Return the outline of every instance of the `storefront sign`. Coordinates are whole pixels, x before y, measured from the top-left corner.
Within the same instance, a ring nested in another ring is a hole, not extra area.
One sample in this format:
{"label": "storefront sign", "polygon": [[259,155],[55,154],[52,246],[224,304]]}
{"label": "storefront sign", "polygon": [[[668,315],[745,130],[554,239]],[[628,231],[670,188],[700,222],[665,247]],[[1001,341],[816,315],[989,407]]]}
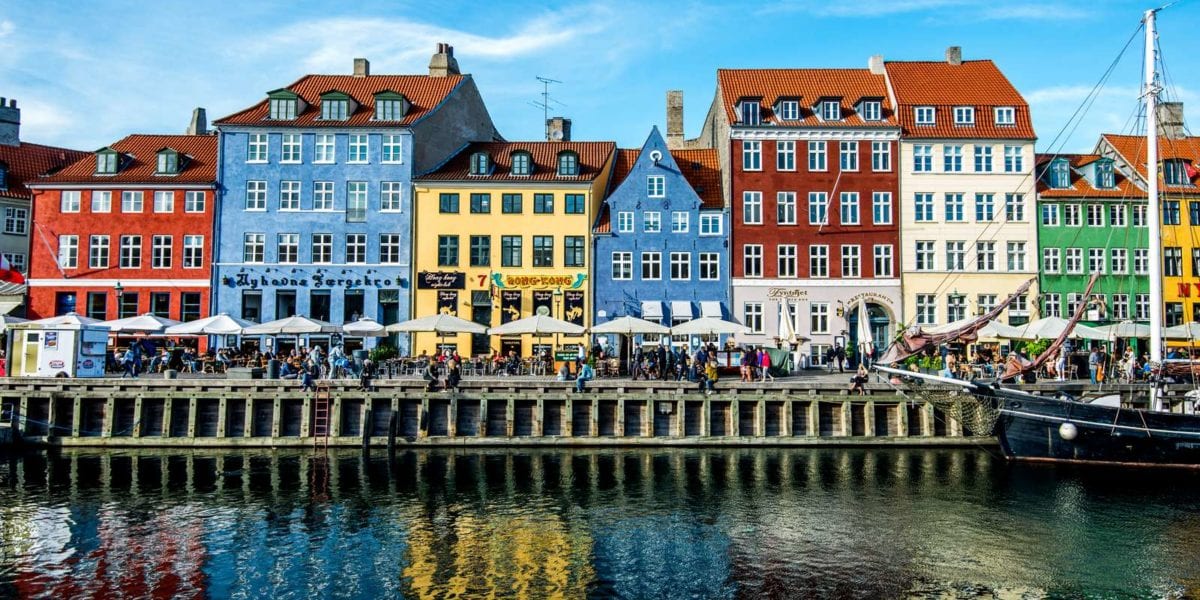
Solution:
{"label": "storefront sign", "polygon": [[553,300],[553,292],[547,291],[534,291],[532,295],[533,297],[533,314],[537,315],[552,316]]}
{"label": "storefront sign", "polygon": [[231,275],[226,275],[221,278],[221,284],[227,287],[256,289],[274,287],[287,287],[321,289],[340,288],[374,288],[407,287],[408,281],[402,277],[385,276],[377,269],[372,269],[372,274],[355,273],[346,269],[321,269],[296,274],[286,273],[281,269],[274,269],[279,274],[266,275],[243,270]]}
{"label": "storefront sign", "polygon": [[418,272],[417,285],[418,289],[453,289],[458,290],[465,289],[466,281],[466,274],[463,272]]}
{"label": "storefront sign", "polygon": [[893,299],[886,295],[875,292],[865,292],[854,295],[846,300],[846,304],[853,304],[860,301],[867,300],[881,302],[890,306],[893,305]]}
{"label": "storefront sign", "polygon": [[438,290],[438,313],[457,316],[458,300],[458,292],[451,290]]}
{"label": "storefront sign", "polygon": [[546,289],[550,288],[575,289],[582,287],[587,278],[587,273],[559,274],[518,274],[492,273],[492,283],[498,288]]}
{"label": "storefront sign", "polygon": [[767,291],[767,297],[771,299],[791,299],[806,298],[808,294],[807,290],[795,288],[770,287]]}
{"label": "storefront sign", "polygon": [[522,292],[518,291],[504,290],[501,293],[501,323],[503,324],[520,319],[522,304]]}
{"label": "storefront sign", "polygon": [[581,291],[571,291],[569,290],[564,293],[564,312],[563,317],[566,321],[582,326],[584,321],[584,293]]}

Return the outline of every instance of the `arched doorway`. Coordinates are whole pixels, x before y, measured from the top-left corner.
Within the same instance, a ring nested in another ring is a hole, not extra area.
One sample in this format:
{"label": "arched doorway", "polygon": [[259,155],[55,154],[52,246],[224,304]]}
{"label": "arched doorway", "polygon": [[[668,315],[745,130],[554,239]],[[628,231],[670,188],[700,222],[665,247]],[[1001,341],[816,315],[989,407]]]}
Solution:
{"label": "arched doorway", "polygon": [[[877,303],[867,302],[866,305],[872,344],[875,348],[875,357],[881,356],[892,340],[894,326],[890,313],[887,308]],[[859,305],[856,304],[849,308],[846,314],[848,331],[848,347],[855,349],[856,359],[861,348],[859,341]]]}

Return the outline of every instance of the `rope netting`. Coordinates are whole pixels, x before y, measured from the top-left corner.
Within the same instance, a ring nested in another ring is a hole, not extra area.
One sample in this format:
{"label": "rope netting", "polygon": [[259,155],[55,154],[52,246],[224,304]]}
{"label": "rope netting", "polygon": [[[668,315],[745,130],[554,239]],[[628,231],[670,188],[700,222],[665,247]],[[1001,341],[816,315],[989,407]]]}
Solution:
{"label": "rope netting", "polygon": [[906,392],[931,405],[948,419],[952,419],[960,423],[973,434],[979,436],[987,436],[992,433],[1000,413],[992,398],[980,398],[969,392],[954,388],[936,388],[914,383],[906,387]]}

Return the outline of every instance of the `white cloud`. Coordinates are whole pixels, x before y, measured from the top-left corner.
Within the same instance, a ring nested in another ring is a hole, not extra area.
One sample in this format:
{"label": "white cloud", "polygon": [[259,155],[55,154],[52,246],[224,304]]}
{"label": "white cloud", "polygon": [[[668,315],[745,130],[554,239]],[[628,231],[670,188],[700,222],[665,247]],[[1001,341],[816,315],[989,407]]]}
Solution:
{"label": "white cloud", "polygon": [[[1092,92],[1092,85],[1068,84],[1037,89],[1023,94],[1029,103],[1039,137],[1039,151],[1060,151],[1069,152],[1090,151],[1103,133],[1128,134],[1140,134],[1144,128],[1139,87],[1124,85],[1106,86],[1089,101],[1085,111],[1081,111],[1079,116],[1074,116]],[[1190,88],[1173,87],[1166,96],[1168,100],[1185,102],[1185,112],[1190,115],[1196,111],[1190,109],[1200,103],[1200,96]]]}
{"label": "white cloud", "polygon": [[1006,2],[996,3],[990,0],[900,0],[889,2],[846,4],[829,3],[817,0],[780,0],[761,8],[760,14],[801,12],[820,17],[848,18],[883,17],[902,14],[925,13],[928,17],[943,21],[1043,20],[1093,17],[1094,13],[1061,3],[1029,2]]}
{"label": "white cloud", "polygon": [[15,24],[10,20],[0,20],[0,38],[6,37],[12,34],[16,29]]}

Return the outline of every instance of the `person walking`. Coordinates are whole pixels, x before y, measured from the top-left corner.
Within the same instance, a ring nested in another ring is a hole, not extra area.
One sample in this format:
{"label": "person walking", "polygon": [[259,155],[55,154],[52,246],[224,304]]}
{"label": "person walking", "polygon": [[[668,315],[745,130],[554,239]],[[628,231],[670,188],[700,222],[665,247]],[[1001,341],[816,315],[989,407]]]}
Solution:
{"label": "person walking", "polygon": [[1055,361],[1056,379],[1059,381],[1066,381],[1067,365],[1067,353],[1065,348],[1060,348]]}
{"label": "person walking", "polygon": [[774,376],[770,374],[771,362],[770,356],[767,350],[760,348],[759,353],[759,364],[761,371],[761,381],[765,383],[769,378],[774,380]]}
{"label": "person walking", "polygon": [[123,355],[121,363],[124,371],[121,378],[136,378],[137,374],[135,370],[135,366],[136,356],[132,348],[127,348]]}
{"label": "person walking", "polygon": [[836,360],[839,373],[841,374],[845,372],[845,367],[846,351],[841,345],[837,345],[835,349]]}

